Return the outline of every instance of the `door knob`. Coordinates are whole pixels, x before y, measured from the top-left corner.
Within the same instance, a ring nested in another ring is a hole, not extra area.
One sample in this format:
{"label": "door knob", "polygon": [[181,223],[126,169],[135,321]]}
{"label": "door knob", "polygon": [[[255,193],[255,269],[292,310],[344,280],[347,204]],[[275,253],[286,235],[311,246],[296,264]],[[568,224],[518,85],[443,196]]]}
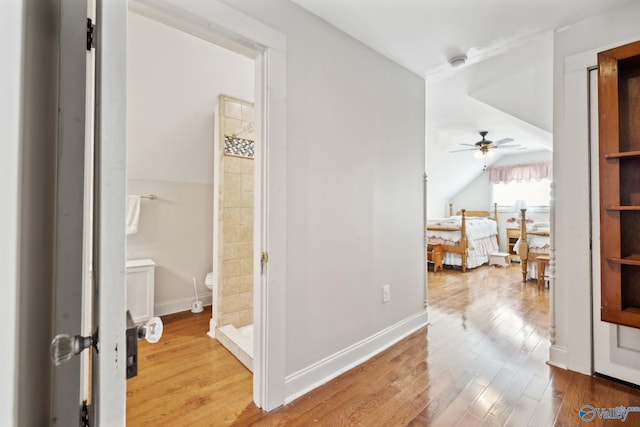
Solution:
{"label": "door knob", "polygon": [[79,335],[71,336],[67,334],[60,334],[55,336],[50,345],[50,357],[55,366],[58,366],[66,362],[74,356],[80,353],[85,349],[93,346],[97,348],[97,333],[92,336],[83,337]]}
{"label": "door knob", "polygon": [[137,341],[144,339],[153,344],[159,341],[163,332],[163,323],[159,317],[153,317],[143,324],[136,325],[129,310],[126,314],[127,321],[126,338],[126,348],[127,360],[126,377],[131,378],[137,376],[138,358],[138,346]]}
{"label": "door knob", "polygon": [[148,342],[153,344],[158,342],[162,336],[163,332],[163,324],[162,320],[158,317],[153,317],[145,323],[137,326],[137,337],[139,340],[144,339]]}

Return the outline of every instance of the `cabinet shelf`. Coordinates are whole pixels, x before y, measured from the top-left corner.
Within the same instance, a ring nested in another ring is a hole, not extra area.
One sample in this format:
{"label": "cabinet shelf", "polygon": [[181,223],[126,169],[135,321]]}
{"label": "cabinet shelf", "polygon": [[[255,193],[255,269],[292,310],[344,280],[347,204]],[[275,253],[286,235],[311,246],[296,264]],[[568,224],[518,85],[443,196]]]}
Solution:
{"label": "cabinet shelf", "polygon": [[605,154],[604,157],[606,159],[616,159],[628,157],[640,157],[640,151],[628,151],[626,152],[620,152]]}
{"label": "cabinet shelf", "polygon": [[632,254],[632,255],[625,257],[620,258],[616,257],[608,257],[607,260],[614,263],[628,265],[640,266],[640,254]]}

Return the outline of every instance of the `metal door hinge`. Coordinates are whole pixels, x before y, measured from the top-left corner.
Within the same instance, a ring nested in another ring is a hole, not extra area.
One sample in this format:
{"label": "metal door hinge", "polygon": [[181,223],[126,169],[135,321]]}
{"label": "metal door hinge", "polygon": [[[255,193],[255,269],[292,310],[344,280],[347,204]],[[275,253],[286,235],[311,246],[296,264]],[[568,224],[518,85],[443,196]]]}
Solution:
{"label": "metal door hinge", "polygon": [[95,43],[94,30],[95,26],[90,18],[87,18],[86,42],[86,48],[89,52],[92,48],[95,48]]}
{"label": "metal door hinge", "polygon": [[262,252],[261,263],[261,273],[264,273],[265,267],[268,262],[268,252],[264,251]]}
{"label": "metal door hinge", "polygon": [[90,406],[88,405],[86,399],[82,404],[80,411],[80,427],[89,427],[91,426],[90,419]]}

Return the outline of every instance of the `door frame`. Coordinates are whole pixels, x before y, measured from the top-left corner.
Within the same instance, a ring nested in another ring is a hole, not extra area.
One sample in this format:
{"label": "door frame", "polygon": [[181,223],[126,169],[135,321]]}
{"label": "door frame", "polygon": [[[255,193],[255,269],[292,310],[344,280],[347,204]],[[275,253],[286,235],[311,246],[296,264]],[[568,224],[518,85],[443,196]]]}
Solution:
{"label": "door frame", "polygon": [[[255,131],[257,148],[254,163],[254,205],[255,209],[254,222],[254,351],[253,396],[257,406],[268,411],[281,406],[285,400],[285,301],[286,265],[286,36],[270,27],[216,0],[205,2],[194,0],[131,0],[128,9],[255,60]],[[269,253],[269,262],[264,274],[260,273],[260,261],[263,250]]]}
{"label": "door frame", "polygon": [[19,216],[19,202],[21,133],[23,69],[23,32],[25,27],[24,2],[13,2],[0,5],[0,48],[5,59],[0,70],[0,91],[3,95],[0,99],[0,136],[3,142],[3,154],[0,158],[0,192],[3,196],[3,209],[0,209],[0,244],[0,278],[4,288],[3,296],[0,300],[0,322],[3,326],[0,331],[0,340],[8,351],[3,351],[0,359],[0,425],[12,426],[17,424],[18,386],[18,304],[19,282],[18,262],[20,221]]}

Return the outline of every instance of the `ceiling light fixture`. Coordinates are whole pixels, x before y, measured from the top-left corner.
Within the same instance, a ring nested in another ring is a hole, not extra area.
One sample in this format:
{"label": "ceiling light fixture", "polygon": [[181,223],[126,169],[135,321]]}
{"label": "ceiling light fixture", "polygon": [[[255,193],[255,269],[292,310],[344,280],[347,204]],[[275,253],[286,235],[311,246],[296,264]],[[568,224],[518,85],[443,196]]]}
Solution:
{"label": "ceiling light fixture", "polygon": [[450,65],[454,68],[456,68],[465,64],[467,60],[468,59],[466,55],[460,55],[452,57],[449,60]]}

